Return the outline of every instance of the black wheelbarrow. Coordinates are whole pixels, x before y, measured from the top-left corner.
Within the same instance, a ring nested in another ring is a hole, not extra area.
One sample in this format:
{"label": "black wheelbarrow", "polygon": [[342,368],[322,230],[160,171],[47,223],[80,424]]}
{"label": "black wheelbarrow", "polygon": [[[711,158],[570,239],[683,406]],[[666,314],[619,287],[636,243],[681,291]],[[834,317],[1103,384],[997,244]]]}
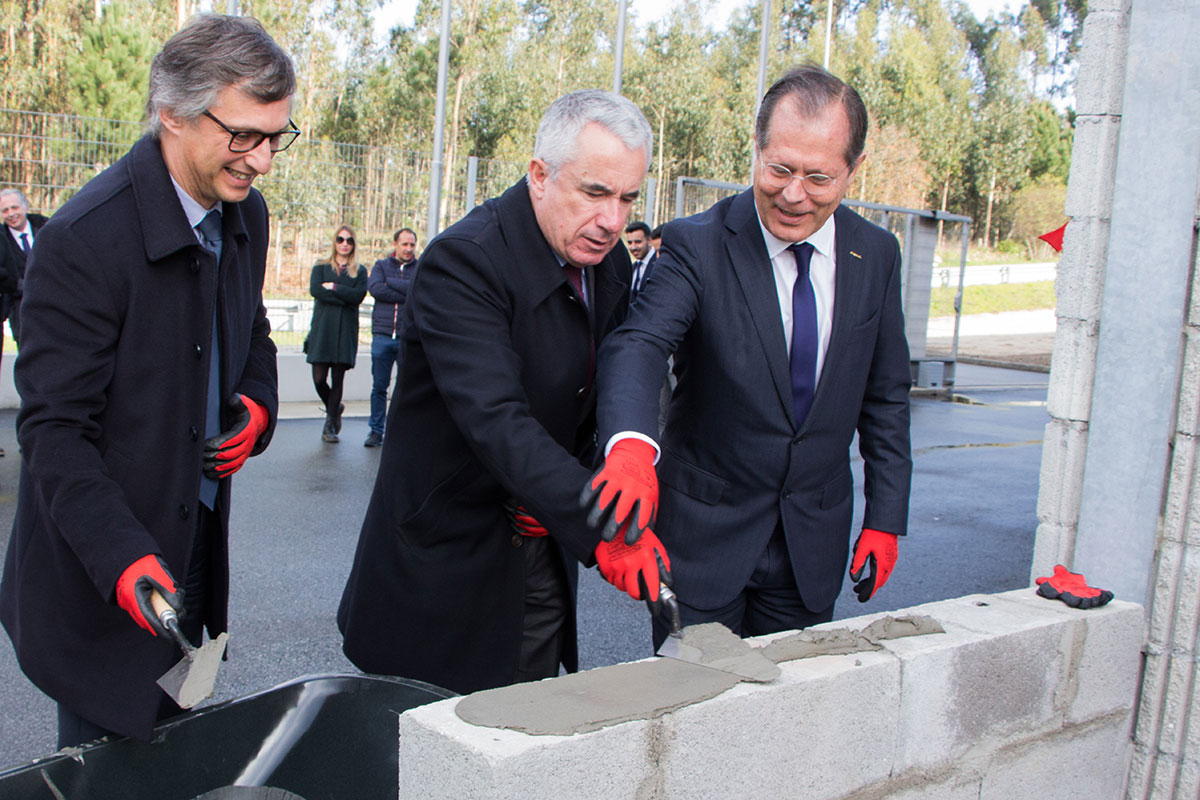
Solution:
{"label": "black wheelbarrow", "polygon": [[193,711],[161,724],[150,744],[122,738],[61,752],[0,774],[0,799],[42,800],[121,798],[125,800],[189,800],[196,798],[300,798],[312,800],[339,798],[396,798],[398,793],[397,715],[410,708],[454,696],[454,692],[414,680],[370,675],[328,675],[302,677],[265,691]]}

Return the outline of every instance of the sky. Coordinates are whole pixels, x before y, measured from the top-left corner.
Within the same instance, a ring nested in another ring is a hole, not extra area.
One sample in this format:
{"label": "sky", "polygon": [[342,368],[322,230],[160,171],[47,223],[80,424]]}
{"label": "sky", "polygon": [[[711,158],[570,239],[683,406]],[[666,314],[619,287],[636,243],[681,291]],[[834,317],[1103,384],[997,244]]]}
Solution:
{"label": "sky", "polygon": [[[397,24],[411,25],[414,17],[418,0],[387,0],[383,8],[376,13],[375,24],[376,40],[382,43],[386,38],[388,31]],[[681,4],[682,0],[630,0],[627,7],[629,13],[634,13],[642,25],[665,18],[673,7]],[[704,21],[714,28],[723,28],[734,11],[742,7],[748,0],[713,0]],[[988,13],[1001,11],[1009,7],[1019,7],[1017,0],[967,0],[977,18],[985,18]]]}

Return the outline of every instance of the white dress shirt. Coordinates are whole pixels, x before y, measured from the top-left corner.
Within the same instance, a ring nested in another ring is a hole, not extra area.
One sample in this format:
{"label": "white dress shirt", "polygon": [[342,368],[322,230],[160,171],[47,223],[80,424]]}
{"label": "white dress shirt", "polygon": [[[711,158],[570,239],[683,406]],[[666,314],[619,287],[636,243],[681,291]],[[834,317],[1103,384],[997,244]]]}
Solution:
{"label": "white dress shirt", "polygon": [[[819,338],[814,386],[819,381],[832,330],[832,312],[834,303],[836,264],[834,215],[830,215],[822,227],[806,240],[814,249],[811,259],[809,273],[815,296]],[[799,273],[794,254],[786,249],[794,243],[780,240],[763,227],[759,222],[772,266],[779,301],[787,350],[790,357],[793,328],[793,289]]]}

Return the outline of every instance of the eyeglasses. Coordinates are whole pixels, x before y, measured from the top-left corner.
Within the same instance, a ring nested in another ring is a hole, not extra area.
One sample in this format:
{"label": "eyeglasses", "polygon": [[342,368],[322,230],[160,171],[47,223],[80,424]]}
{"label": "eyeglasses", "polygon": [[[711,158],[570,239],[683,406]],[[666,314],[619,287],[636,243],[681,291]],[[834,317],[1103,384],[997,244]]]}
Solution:
{"label": "eyeglasses", "polygon": [[232,152],[239,153],[250,152],[258,148],[264,140],[268,141],[271,152],[276,153],[287,149],[301,133],[289,118],[288,123],[290,128],[272,133],[265,133],[258,131],[240,131],[231,129],[213,114],[206,110],[201,113],[217,124],[231,137],[227,148]]}
{"label": "eyeglasses", "polygon": [[354,246],[355,242],[354,237],[344,237],[340,235],[335,237],[335,242],[339,244],[348,243]]}
{"label": "eyeglasses", "polygon": [[762,172],[764,180],[768,187],[774,190],[783,190],[794,180],[799,180],[807,193],[812,196],[820,196],[830,191],[836,184],[841,173],[835,177],[819,173],[797,174],[787,167],[779,164],[771,163],[762,163]]}

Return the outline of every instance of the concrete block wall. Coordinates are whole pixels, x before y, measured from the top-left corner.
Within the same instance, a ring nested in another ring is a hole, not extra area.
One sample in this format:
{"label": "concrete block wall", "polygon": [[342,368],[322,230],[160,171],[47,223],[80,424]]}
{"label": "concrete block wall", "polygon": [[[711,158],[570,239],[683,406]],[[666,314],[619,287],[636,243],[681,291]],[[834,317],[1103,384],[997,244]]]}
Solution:
{"label": "concrete block wall", "polygon": [[[652,719],[641,719],[575,735],[534,736],[512,730],[469,725],[454,714],[458,698],[410,710],[399,717],[401,798],[636,798],[642,800],[750,797],[769,799],[921,798],[925,800],[1067,796],[1121,798],[1131,753],[1130,728],[1141,668],[1144,624],[1141,606],[1118,600],[1099,610],[1077,611],[1025,589],[998,595],[974,595],[897,612],[929,615],[941,623],[946,633],[886,641],[882,650],[783,662],[781,677],[771,684],[740,684],[716,697]],[[822,628],[863,628],[878,615],[830,623]]]}
{"label": "concrete block wall", "polygon": [[1037,534],[1030,579],[1045,573],[1049,565],[1073,562],[1097,352],[1123,95],[1131,0],[1101,0],[1089,4],[1076,82],[1076,128],[1065,210],[1070,219],[1056,277],[1057,323],[1047,404],[1051,420],[1046,427],[1040,479]]}

